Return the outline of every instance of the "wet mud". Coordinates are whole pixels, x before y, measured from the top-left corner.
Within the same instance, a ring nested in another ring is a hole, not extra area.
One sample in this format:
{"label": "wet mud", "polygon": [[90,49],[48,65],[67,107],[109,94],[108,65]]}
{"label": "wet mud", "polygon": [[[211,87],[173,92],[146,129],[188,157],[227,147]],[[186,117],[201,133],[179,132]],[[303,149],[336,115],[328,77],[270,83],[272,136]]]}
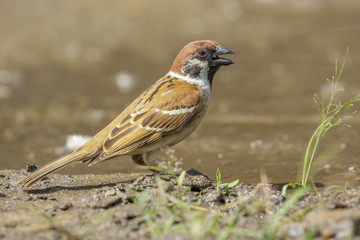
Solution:
{"label": "wet mud", "polygon": [[[360,56],[359,25],[360,2],[356,0],[340,1],[333,0],[247,1],[228,0],[171,2],[164,0],[154,2],[142,1],[131,2],[110,0],[106,5],[101,1],[28,1],[18,4],[11,0],[0,2],[0,133],[0,169],[21,169],[28,162],[41,166],[64,153],[67,137],[76,134],[93,136],[111,121],[134,99],[145,89],[166,73],[178,51],[188,42],[200,39],[213,39],[237,53],[230,58],[236,63],[220,70],[214,78],[211,101],[207,114],[197,130],[188,138],[175,146],[177,156],[183,158],[184,167],[197,169],[214,178],[216,169],[220,168],[226,180],[238,178],[244,183],[258,183],[263,169],[272,182],[277,183],[299,180],[298,176],[307,142],[319,123],[320,115],[313,105],[313,94],[329,93],[329,86],[326,80],[333,75],[335,58],[341,63],[348,46],[350,50],[341,85],[345,90],[337,100],[344,101],[360,93],[359,74]],[[340,146],[342,150],[320,163],[312,181],[341,184],[343,180],[355,183],[352,179],[360,173],[359,155],[360,114],[346,121],[353,127],[340,126],[330,131],[321,143],[319,154]],[[126,173],[139,172],[129,157],[124,157],[89,168],[78,165],[61,170],[62,174],[87,174]],[[359,110],[357,104],[351,111]]]}

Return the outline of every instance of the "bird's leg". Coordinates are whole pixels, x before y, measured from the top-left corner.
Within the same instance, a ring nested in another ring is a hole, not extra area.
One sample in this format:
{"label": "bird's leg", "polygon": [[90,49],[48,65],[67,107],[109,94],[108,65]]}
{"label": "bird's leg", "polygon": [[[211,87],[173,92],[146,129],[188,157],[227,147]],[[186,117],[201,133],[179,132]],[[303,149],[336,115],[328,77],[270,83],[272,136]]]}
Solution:
{"label": "bird's leg", "polygon": [[[132,155],[132,160],[137,164],[144,166],[158,166],[158,151],[151,151],[153,152],[149,152],[145,153],[145,160],[144,157],[142,154],[135,155]],[[153,171],[151,172],[158,173],[158,171],[151,169],[149,170]]]}
{"label": "bird's leg", "polygon": [[145,154],[146,164],[149,166],[159,166],[159,160],[158,156],[159,150],[154,150],[156,151],[146,152]]}
{"label": "bird's leg", "polygon": [[139,155],[132,155],[132,160],[137,164],[145,166],[147,165],[144,159],[142,154],[137,154]]}

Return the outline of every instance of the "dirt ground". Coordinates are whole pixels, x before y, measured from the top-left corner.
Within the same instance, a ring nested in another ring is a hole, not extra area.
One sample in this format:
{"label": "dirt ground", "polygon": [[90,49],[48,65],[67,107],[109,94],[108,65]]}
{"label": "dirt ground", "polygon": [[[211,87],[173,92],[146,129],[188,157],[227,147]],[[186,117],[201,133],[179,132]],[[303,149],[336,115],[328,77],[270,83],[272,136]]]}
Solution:
{"label": "dirt ground", "polygon": [[240,184],[226,192],[216,189],[217,183],[195,170],[189,170],[181,185],[177,183],[177,178],[169,175],[157,175],[161,180],[156,181],[156,174],[129,174],[85,175],[64,175],[54,174],[24,191],[16,183],[27,174],[26,170],[0,170],[0,239],[360,239],[360,188],[348,186],[323,186],[312,189],[286,207],[286,203],[295,192],[282,196],[279,190],[280,186],[268,184],[248,185]]}

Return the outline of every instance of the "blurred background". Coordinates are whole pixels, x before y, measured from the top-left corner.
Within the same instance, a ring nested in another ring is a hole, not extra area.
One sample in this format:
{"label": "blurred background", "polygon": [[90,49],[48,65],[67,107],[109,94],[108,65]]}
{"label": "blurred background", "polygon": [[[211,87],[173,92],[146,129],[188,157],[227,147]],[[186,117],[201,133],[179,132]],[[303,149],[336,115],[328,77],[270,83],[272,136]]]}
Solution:
{"label": "blurred background", "polygon": [[[215,179],[216,168],[220,168],[224,181],[237,178],[246,183],[258,183],[260,172],[265,172],[271,182],[277,183],[297,180],[307,142],[319,122],[320,116],[314,107],[313,94],[329,93],[329,84],[325,81],[333,75],[335,59],[340,62],[344,59],[346,48],[350,49],[341,85],[345,90],[339,98],[345,100],[360,93],[360,2],[355,0],[342,1],[330,0],[268,0],[246,1],[235,0],[135,1],[51,0],[23,1],[1,0],[0,8],[0,168],[17,169],[25,168],[27,162],[42,165],[65,152],[67,137],[74,134],[92,136],[112,120],[136,97],[146,88],[166,73],[179,50],[188,42],[201,39],[212,39],[235,52],[231,57],[236,64],[221,69],[215,76],[210,107],[206,116],[199,128],[187,139],[176,146],[176,155],[184,160],[184,169],[195,168]],[[320,148],[320,152],[336,149],[341,150],[317,162],[313,180],[328,183],[351,180],[356,182],[360,167],[359,137],[360,133],[360,115],[356,115],[347,122],[353,127],[339,126],[328,133]],[[76,164],[60,171],[67,174],[84,173],[128,173],[140,171],[129,157],[125,156],[89,168],[85,165]],[[352,110],[360,109],[358,104]]]}

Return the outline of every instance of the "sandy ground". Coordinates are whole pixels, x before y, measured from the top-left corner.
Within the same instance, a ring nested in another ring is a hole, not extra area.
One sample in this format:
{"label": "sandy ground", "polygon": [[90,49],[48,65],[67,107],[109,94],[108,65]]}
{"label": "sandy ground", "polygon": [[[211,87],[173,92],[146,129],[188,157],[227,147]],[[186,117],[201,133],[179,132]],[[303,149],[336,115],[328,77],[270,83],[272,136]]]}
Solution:
{"label": "sandy ground", "polygon": [[[19,188],[16,183],[27,174],[26,170],[0,170],[0,239],[200,239],[263,239],[267,236],[284,239],[312,239],[360,239],[360,189],[349,186],[336,186],[316,188],[305,194],[286,209],[285,202],[291,198],[291,192],[282,197],[278,190],[279,186],[268,184],[249,185],[239,184],[225,194],[215,188],[217,183],[195,170],[189,171],[181,185],[177,185],[177,179],[168,175],[160,175],[161,185],[155,182],[155,175],[145,174],[65,175],[54,174],[25,190]],[[170,197],[175,197],[187,205],[183,207]],[[198,223],[203,224],[198,234],[195,227]],[[171,224],[165,222],[172,218]],[[144,201],[144,193],[148,193]],[[164,195],[169,200],[164,200]]]}

